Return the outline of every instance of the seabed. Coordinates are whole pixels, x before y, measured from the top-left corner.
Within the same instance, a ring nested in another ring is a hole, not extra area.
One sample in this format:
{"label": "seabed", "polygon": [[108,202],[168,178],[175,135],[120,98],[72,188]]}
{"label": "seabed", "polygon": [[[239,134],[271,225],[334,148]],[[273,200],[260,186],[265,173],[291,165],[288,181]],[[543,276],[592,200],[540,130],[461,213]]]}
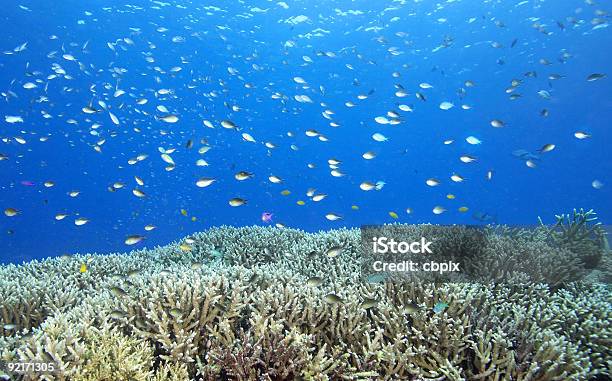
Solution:
{"label": "seabed", "polygon": [[[609,253],[593,235],[570,241],[567,234],[586,231],[584,226],[561,225],[525,230],[496,227],[479,231],[487,237],[472,251],[473,279],[453,282],[400,281],[365,274],[363,266],[371,259],[364,252],[360,229],[340,229],[315,233],[268,227],[217,227],[163,247],[110,255],[87,254],[0,266],[0,350],[3,379],[99,381],[190,380],[610,380],[612,338],[610,320],[612,264]],[[438,250],[470,247],[471,230],[459,226],[443,230],[431,225],[389,225],[404,228],[406,237],[434,236]],[[38,363],[39,371],[9,372],[7,367],[16,363]],[[40,371],[40,364],[53,364],[53,371]],[[330,248],[341,248],[330,256]]]}

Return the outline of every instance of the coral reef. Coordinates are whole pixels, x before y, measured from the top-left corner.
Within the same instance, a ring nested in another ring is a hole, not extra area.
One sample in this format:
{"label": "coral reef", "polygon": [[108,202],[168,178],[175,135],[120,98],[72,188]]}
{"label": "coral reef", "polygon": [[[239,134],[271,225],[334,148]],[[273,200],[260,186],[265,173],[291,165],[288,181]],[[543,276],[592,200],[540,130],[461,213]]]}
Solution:
{"label": "coral reef", "polygon": [[[471,259],[470,281],[448,283],[363,281],[363,263],[371,260],[363,248],[359,229],[342,229],[312,234],[297,230],[262,227],[219,227],[189,237],[190,251],[180,249],[185,240],[164,247],[109,255],[79,255],[0,267],[0,360],[5,361],[53,362],[59,368],[54,372],[16,376],[24,380],[113,380],[117,381],[206,380],[586,380],[610,376],[612,361],[611,296],[609,286],[587,276],[593,271],[609,272],[609,267],[588,269],[578,249],[551,243],[550,234],[570,234],[542,228],[530,231],[495,228],[473,231],[463,227],[444,229],[430,225],[400,226],[407,238],[435,235],[437,250]],[[587,239],[579,228],[573,230],[584,246]],[[330,248],[342,247],[338,256],[325,255]],[[87,263],[88,272],[79,273],[80,263]],[[433,308],[441,301],[447,307],[440,310]],[[398,229],[392,225],[381,229]]]}
{"label": "coral reef", "polygon": [[605,251],[606,233],[598,219],[597,215],[592,209],[587,211],[583,209],[578,210],[574,209],[572,215],[566,214],[556,215],[557,222],[551,227],[548,227],[539,219],[541,225],[546,228],[549,235],[552,240],[556,245],[567,248],[580,256],[585,264],[585,267],[590,269],[595,268],[601,259]]}

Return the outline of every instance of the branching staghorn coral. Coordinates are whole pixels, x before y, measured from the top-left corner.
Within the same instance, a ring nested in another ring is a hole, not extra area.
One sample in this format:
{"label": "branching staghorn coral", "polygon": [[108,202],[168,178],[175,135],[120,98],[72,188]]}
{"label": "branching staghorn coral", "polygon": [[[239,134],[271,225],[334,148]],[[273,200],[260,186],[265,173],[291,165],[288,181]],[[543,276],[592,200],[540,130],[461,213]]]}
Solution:
{"label": "branching staghorn coral", "polygon": [[127,336],[117,330],[110,327],[107,322],[100,329],[93,327],[85,331],[83,339],[85,346],[85,351],[81,356],[85,361],[76,369],[71,379],[77,381],[110,381],[126,379],[137,381],[148,381],[152,375],[151,366],[154,360],[152,348],[142,339],[132,336]]}
{"label": "branching staghorn coral", "polygon": [[251,323],[253,330],[247,331],[241,330],[232,344],[228,346],[214,345],[203,360],[210,365],[200,367],[199,374],[206,379],[218,379],[221,374],[220,369],[224,369],[227,375],[239,380],[272,379],[291,380],[301,376],[306,365],[312,361],[310,351],[313,345],[309,335],[301,334],[298,329],[285,330],[281,322],[274,320],[270,317],[264,317],[256,315]]}
{"label": "branching staghorn coral", "polygon": [[585,263],[586,268],[590,269],[596,267],[600,260],[605,249],[604,245],[606,233],[598,219],[597,215],[592,209],[587,211],[581,208],[579,211],[574,209],[572,214],[563,214],[555,216],[557,220],[553,226],[547,227],[539,217],[540,224],[545,227],[550,237],[554,243],[560,246],[565,247],[580,255]]}
{"label": "branching staghorn coral", "polygon": [[[494,232],[478,233],[459,227],[447,230],[425,225],[406,227],[406,237],[437,236],[438,250],[465,255],[487,266],[479,282],[437,284],[418,282],[365,283],[360,273],[362,261],[369,260],[362,248],[359,230],[343,229],[313,234],[291,229],[222,227],[193,235],[193,251],[183,252],[176,243],[166,247],[105,256],[89,255],[50,259],[19,266],[0,266],[0,293],[7,296],[3,312],[16,327],[4,331],[0,343],[0,359],[54,361],[62,372],[32,379],[61,380],[88,380],[110,372],[116,380],[352,380],[462,380],[588,380],[596,376],[610,376],[610,287],[604,284],[572,283],[572,277],[559,271],[585,270],[569,253],[540,240],[546,234],[521,232],[510,235]],[[326,250],[337,245],[343,248],[338,257],[327,257]],[[120,366],[108,368],[106,362],[118,357],[125,359]],[[27,321],[18,316],[27,307],[34,318]],[[10,292],[24,296],[15,303],[8,303]],[[433,307],[442,300],[449,307],[434,313]],[[81,263],[87,260],[89,271],[81,275],[78,270]],[[309,284],[311,277],[320,277],[321,283]]]}
{"label": "branching staghorn coral", "polygon": [[487,235],[486,244],[483,245],[477,255],[470,261],[466,263],[465,273],[470,275],[470,279],[486,283],[491,282],[503,282],[522,273],[529,282],[546,283],[553,287],[557,287],[570,282],[579,280],[584,277],[587,271],[582,260],[582,256],[564,247],[554,247],[545,241],[538,239],[533,240],[532,231],[525,231],[518,234],[514,232],[515,236],[506,236],[493,231]]}

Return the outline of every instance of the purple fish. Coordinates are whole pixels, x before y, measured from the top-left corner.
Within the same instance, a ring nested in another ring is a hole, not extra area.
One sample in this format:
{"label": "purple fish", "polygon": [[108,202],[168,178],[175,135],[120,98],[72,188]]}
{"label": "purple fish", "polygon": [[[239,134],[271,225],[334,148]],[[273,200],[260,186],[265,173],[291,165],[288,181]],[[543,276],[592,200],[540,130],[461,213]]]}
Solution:
{"label": "purple fish", "polygon": [[34,182],[26,180],[24,180],[20,182],[21,185],[26,186],[34,186],[35,184]]}
{"label": "purple fish", "polygon": [[261,216],[261,220],[265,223],[271,223],[273,215],[272,213],[267,212],[263,212]]}

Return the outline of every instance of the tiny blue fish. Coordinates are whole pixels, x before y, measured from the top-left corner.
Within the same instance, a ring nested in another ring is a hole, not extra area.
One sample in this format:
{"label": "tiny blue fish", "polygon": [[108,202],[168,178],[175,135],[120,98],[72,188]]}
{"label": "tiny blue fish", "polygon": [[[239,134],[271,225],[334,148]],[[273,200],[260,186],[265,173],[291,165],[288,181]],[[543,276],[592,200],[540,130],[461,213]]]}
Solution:
{"label": "tiny blue fish", "polygon": [[448,303],[443,302],[439,302],[435,304],[433,308],[434,313],[438,314],[439,313],[443,312],[449,305]]}

